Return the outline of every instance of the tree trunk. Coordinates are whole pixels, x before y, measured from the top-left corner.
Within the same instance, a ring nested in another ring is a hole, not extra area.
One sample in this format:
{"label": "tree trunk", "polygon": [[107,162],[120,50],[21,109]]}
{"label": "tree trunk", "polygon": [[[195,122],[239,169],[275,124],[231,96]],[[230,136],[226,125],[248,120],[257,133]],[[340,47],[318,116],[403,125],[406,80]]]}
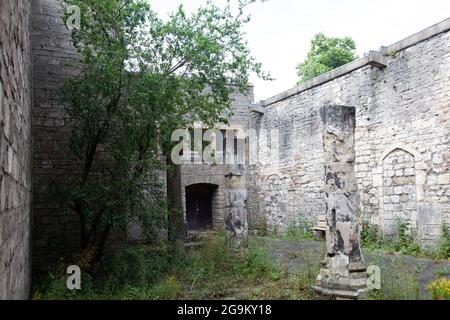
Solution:
{"label": "tree trunk", "polygon": [[168,237],[172,244],[173,259],[184,253],[184,242],[186,233],[183,212],[181,185],[181,169],[179,165],[174,165],[168,159],[168,167],[173,166],[173,171],[167,174],[167,188],[169,220],[169,224]]}

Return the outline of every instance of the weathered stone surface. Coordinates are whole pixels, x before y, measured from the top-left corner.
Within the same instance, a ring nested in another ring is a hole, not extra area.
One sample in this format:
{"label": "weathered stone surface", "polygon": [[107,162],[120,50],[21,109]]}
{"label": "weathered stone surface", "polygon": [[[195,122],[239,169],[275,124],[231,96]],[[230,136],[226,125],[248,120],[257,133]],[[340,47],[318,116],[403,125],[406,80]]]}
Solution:
{"label": "weathered stone surface", "polygon": [[325,172],[326,214],[327,219],[326,240],[327,254],[325,260],[321,264],[321,269],[317,281],[316,289],[321,292],[342,297],[353,297],[366,290],[367,275],[360,247],[359,225],[356,214],[358,206],[358,190],[356,177],[354,173],[354,163],[355,159],[354,142],[355,120],[355,107],[331,106],[320,109],[323,125],[323,137]]}
{"label": "weathered stone surface", "polygon": [[67,108],[58,102],[56,94],[60,86],[64,81],[80,72],[78,55],[71,41],[70,31],[66,27],[62,18],[63,12],[59,0],[31,0],[32,12],[31,42],[33,49],[33,165],[33,230],[34,234],[33,249],[33,268],[38,269],[45,269],[49,262],[64,256],[70,256],[73,251],[79,244],[79,232],[80,226],[78,217],[74,214],[67,214],[62,208],[56,197],[49,196],[55,183],[68,183],[73,175],[77,174],[68,144],[70,128],[67,126],[68,120]]}
{"label": "weathered stone surface", "polygon": [[[228,181],[227,177],[230,169],[226,164],[217,164],[213,166],[204,163],[202,164],[182,164],[181,170],[183,209],[186,218],[186,187],[198,184],[209,184],[216,188],[212,196],[212,226],[214,230],[226,227],[226,218],[229,212],[227,203],[228,193]],[[237,92],[233,92],[231,96],[233,113],[229,120],[229,125],[225,125],[219,126],[222,132],[223,138],[226,138],[226,132],[235,128],[246,131],[249,126],[251,105],[254,99],[253,88],[254,87],[250,86],[248,92],[245,94]],[[244,166],[234,166],[238,170],[244,170],[242,174],[247,175]],[[223,146],[226,152],[228,147],[225,142]]]}
{"label": "weathered stone surface", "polygon": [[247,193],[244,173],[234,166],[230,166],[226,177],[227,181],[226,218],[226,227],[230,237],[231,246],[237,248],[243,247],[247,243],[248,231],[248,214],[246,205],[247,199]]}
{"label": "weathered stone surface", "polygon": [[[401,149],[396,149],[389,154],[383,161],[384,176],[386,179],[391,175],[392,171],[384,169],[391,166],[397,169],[388,184],[386,182],[383,189],[384,198],[390,199],[390,201],[384,201],[384,223],[383,228],[386,235],[394,236],[397,231],[397,221],[400,219],[408,224],[413,234],[417,234],[417,196],[416,179],[415,158],[413,154]],[[386,205],[390,203],[394,205]]]}
{"label": "weathered stone surface", "polygon": [[[442,31],[387,56],[387,67],[382,69],[366,66],[332,79],[318,86],[307,86],[263,103],[264,114],[253,113],[250,127],[257,129],[259,146],[265,144],[269,138],[263,134],[264,130],[280,130],[279,161],[264,161],[269,157],[260,150],[257,163],[249,168],[249,195],[248,204],[251,220],[264,220],[273,224],[280,230],[284,230],[296,221],[303,219],[315,224],[318,216],[325,212],[325,185],[322,180],[324,161],[319,113],[320,106],[333,104],[356,106],[355,157],[355,171],[360,195],[359,208],[365,219],[377,224],[390,233],[393,225],[388,221],[395,212],[391,202],[383,202],[385,189],[395,186],[416,186],[416,204],[427,203],[437,204],[426,211],[440,224],[446,224],[450,229],[450,184],[448,177],[450,166],[449,145],[450,129],[450,33],[448,29],[438,29]],[[392,153],[396,153],[401,150],[415,161],[401,159],[397,164],[382,162]],[[267,170],[281,173],[280,177],[267,178]],[[429,242],[438,240],[438,235],[432,240],[429,235],[422,240],[418,234],[418,240]],[[414,216],[415,208],[408,213],[401,209],[405,217]]]}
{"label": "weathered stone surface", "polygon": [[31,271],[30,244],[31,214],[31,65],[30,24],[30,0],[21,1],[0,1],[0,299],[27,299],[30,293]]}
{"label": "weathered stone surface", "polygon": [[[243,201],[248,212],[248,223],[266,222],[271,228],[281,231],[301,220],[315,221],[318,215],[326,211],[325,193],[327,188],[323,179],[325,158],[322,148],[323,139],[318,108],[331,104],[356,106],[355,161],[354,169],[359,192],[358,208],[365,218],[383,227],[386,233],[392,232],[393,218],[400,216],[408,221],[420,241],[427,244],[434,244],[439,236],[439,229],[442,224],[450,225],[450,155],[448,142],[450,137],[450,34],[447,21],[431,28],[420,37],[414,36],[393,46],[396,52],[377,53],[373,65],[358,62],[267,101],[259,108],[252,107],[254,93],[232,95],[235,112],[229,123],[256,130],[255,145],[280,145],[279,151],[256,148],[256,162],[246,166],[238,183],[235,178],[228,178],[225,166],[189,165],[182,167],[182,198],[185,203],[185,187],[197,183],[206,183],[218,186],[213,201],[213,228],[225,227],[227,218],[231,225],[245,225]],[[0,272],[0,293],[0,297],[24,297],[29,283],[29,238],[31,187],[33,181],[34,255],[37,268],[53,252],[54,244],[62,240],[67,253],[78,243],[79,225],[77,218],[63,214],[60,206],[48,197],[52,181],[65,181],[73,172],[72,160],[67,157],[68,126],[67,110],[56,101],[55,94],[59,86],[65,79],[78,73],[77,54],[71,43],[69,33],[61,19],[62,14],[58,0],[0,1],[0,4],[0,208]],[[31,95],[33,110],[33,149],[30,145],[31,110],[30,103]],[[30,49],[33,53],[33,96],[30,83]],[[349,200],[338,194],[333,196],[336,205]],[[59,231],[64,237],[55,239],[52,229]],[[33,158],[33,180],[29,168],[31,154]],[[279,132],[275,138],[267,133],[274,129]],[[31,28],[31,44],[28,33]]]}

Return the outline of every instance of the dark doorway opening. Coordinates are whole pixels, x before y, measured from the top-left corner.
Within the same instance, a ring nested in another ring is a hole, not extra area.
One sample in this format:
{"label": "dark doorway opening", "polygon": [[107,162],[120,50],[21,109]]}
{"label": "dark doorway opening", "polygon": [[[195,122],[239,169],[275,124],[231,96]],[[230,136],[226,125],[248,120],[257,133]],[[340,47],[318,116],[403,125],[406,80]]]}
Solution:
{"label": "dark doorway opening", "polygon": [[212,201],[213,195],[217,187],[213,185],[203,184],[198,184],[186,187],[186,216],[187,220],[188,230],[193,231],[201,231],[208,230],[212,229]]}

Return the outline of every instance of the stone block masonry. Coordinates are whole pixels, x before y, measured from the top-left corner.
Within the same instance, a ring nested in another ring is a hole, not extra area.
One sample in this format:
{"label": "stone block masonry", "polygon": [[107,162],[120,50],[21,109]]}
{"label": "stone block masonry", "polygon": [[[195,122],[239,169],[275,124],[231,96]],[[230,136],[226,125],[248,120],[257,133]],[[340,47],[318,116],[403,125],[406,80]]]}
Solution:
{"label": "stone block masonry", "polygon": [[[227,175],[228,170],[226,165],[220,164],[213,166],[205,164],[185,164],[181,166],[181,189],[184,215],[187,225],[186,189],[192,186],[205,184],[214,188],[212,195],[212,229],[222,229],[226,227],[226,222],[228,214],[229,208],[227,204],[227,200],[230,189],[227,184],[228,180]],[[226,131],[239,129],[248,130],[250,119],[250,109],[254,99],[254,95],[253,86],[249,86],[248,92],[244,94],[237,92],[233,92],[231,97],[233,113],[229,120],[229,124],[218,126],[218,129],[223,130],[223,138],[226,138]],[[247,176],[247,171],[244,169],[243,175]]]}
{"label": "stone block masonry", "polygon": [[0,300],[7,299],[27,299],[30,293],[31,273],[30,244],[31,217],[31,71],[30,18],[30,0],[21,1],[0,1]]}
{"label": "stone block masonry", "polygon": [[[49,262],[64,254],[68,256],[79,245],[79,218],[74,214],[64,214],[61,204],[51,198],[55,182],[63,183],[76,174],[68,147],[70,129],[68,125],[69,121],[67,109],[56,100],[56,94],[59,87],[66,79],[79,73],[78,54],[72,44],[70,34],[61,18],[63,13],[58,0],[33,0],[32,5],[33,84],[33,217],[34,221],[33,262],[35,270],[44,269]],[[203,165],[185,165],[181,170],[183,206],[186,212],[186,187],[198,184],[211,184],[217,187],[213,195],[212,204],[213,215],[212,222],[214,228],[225,227],[224,214],[225,207],[224,200],[225,172],[223,168]],[[251,92],[247,95],[237,93],[232,95],[232,104],[237,107],[229,122],[247,128],[249,120],[249,107],[253,100],[253,88],[249,88]],[[134,223],[129,230],[132,239],[141,239],[142,235],[138,226]]]}
{"label": "stone block masonry", "polygon": [[[208,187],[210,191],[207,207],[211,207],[211,224],[214,229],[226,227],[227,212],[237,212],[252,225],[265,220],[270,228],[280,231],[306,220],[313,222],[327,211],[324,177],[323,127],[318,110],[327,105],[347,105],[356,107],[355,150],[354,171],[358,186],[360,215],[381,227],[388,234],[395,232],[395,219],[399,217],[409,223],[411,231],[423,244],[433,245],[439,237],[440,226],[450,223],[450,18],[436,25],[377,52],[372,52],[360,59],[265,101],[258,105],[253,104],[253,92],[232,95],[235,111],[229,125],[256,130],[256,145],[272,145],[275,139],[279,139],[280,150],[274,155],[263,148],[258,148],[257,161],[243,167],[241,185],[229,184],[224,166],[183,165],[180,172],[181,202],[186,213],[186,190],[191,187]],[[60,203],[52,197],[52,186],[62,183],[77,174],[68,146],[70,129],[67,109],[57,101],[55,95],[64,80],[79,73],[79,57],[71,42],[70,34],[61,18],[63,13],[58,0],[26,0],[16,1],[0,0],[0,299],[28,298],[30,285],[30,230],[33,229],[33,265],[37,270],[47,267],[49,261],[71,253],[79,243],[79,217],[65,214]],[[238,189],[239,199],[236,207],[229,204],[233,188]],[[275,130],[280,136],[266,135]]]}
{"label": "stone block masonry", "polygon": [[[276,129],[280,131],[280,163],[264,162],[266,156],[260,153],[257,164],[249,169],[253,180],[249,187],[249,204],[252,220],[265,219],[271,227],[281,229],[304,220],[314,221],[325,212],[324,158],[322,150],[322,129],[320,125],[319,108],[328,105],[348,105],[356,107],[355,168],[360,198],[359,211],[368,220],[382,227],[387,234],[393,233],[397,216],[410,224],[411,230],[424,245],[433,245],[439,237],[441,225],[450,225],[450,18],[392,46],[384,53],[366,57],[260,103],[264,113],[253,116],[251,126],[259,132]],[[266,137],[260,133],[258,143],[263,144]],[[268,177],[267,170],[278,173]]]}
{"label": "stone block masonry", "polygon": [[[69,149],[70,129],[68,109],[57,100],[57,93],[64,81],[79,74],[81,70],[80,57],[72,42],[71,34],[63,20],[64,13],[60,0],[32,0],[32,26],[31,37],[33,60],[33,125],[32,129],[33,147],[33,271],[45,271],[49,264],[62,257],[70,259],[80,244],[80,219],[74,212],[66,212],[63,208],[59,191],[56,187],[70,184],[73,177],[79,174],[73,154]],[[141,241],[142,233],[138,225],[132,223],[128,231],[129,240]],[[125,235],[119,230],[114,230],[109,239],[111,243],[124,240]],[[165,183],[165,177],[160,182]]]}
{"label": "stone block masonry", "polygon": [[72,44],[70,33],[62,19],[63,13],[58,0],[32,0],[32,32],[31,36],[33,51],[33,197],[33,264],[35,270],[46,268],[49,262],[62,256],[70,255],[74,248],[79,245],[79,218],[74,214],[65,214],[61,205],[57,200],[57,192],[53,186],[64,184],[74,173],[74,163],[68,151],[68,142],[70,129],[68,125],[68,116],[66,108],[57,101],[56,94],[59,87],[66,79],[79,73],[78,54]]}

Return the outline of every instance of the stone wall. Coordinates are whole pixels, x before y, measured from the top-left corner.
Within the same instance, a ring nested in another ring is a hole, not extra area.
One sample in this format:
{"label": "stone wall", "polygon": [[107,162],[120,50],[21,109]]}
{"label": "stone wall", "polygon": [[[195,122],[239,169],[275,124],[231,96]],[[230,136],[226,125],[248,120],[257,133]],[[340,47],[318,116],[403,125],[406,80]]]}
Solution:
{"label": "stone wall", "polygon": [[264,219],[272,225],[282,229],[303,219],[313,221],[325,212],[324,193],[324,170],[322,150],[322,132],[318,111],[320,107],[328,105],[344,105],[356,107],[357,112],[355,173],[358,179],[360,195],[360,212],[373,223],[379,224],[386,230],[392,230],[396,215],[406,220],[424,243],[431,243],[438,238],[441,224],[450,222],[450,34],[447,20],[437,26],[445,29],[431,37],[409,45],[419,34],[392,46],[380,58],[383,63],[365,63],[366,56],[353,64],[359,66],[353,70],[346,66],[294,90],[289,91],[262,103],[264,115],[252,117],[252,126],[260,132],[258,139],[260,144],[264,144],[267,137],[262,130],[278,129],[279,133],[279,157],[268,162],[265,154],[259,154],[258,163],[250,169],[255,180],[248,186],[252,219]]}
{"label": "stone wall", "polygon": [[67,111],[56,99],[57,90],[64,80],[78,73],[76,49],[72,46],[70,34],[62,20],[62,11],[58,0],[32,0],[32,36],[33,58],[33,201],[33,221],[34,241],[33,245],[34,267],[38,269],[47,265],[48,260],[69,254],[72,248],[79,244],[79,220],[77,216],[65,214],[60,203],[58,203],[58,191],[53,187],[57,184],[64,183],[73,172],[73,161],[69,156],[67,145],[69,134]]}
{"label": "stone wall", "polygon": [[[79,245],[80,241],[80,224],[79,217],[74,213],[66,212],[62,206],[60,192],[57,187],[69,184],[72,176],[77,175],[75,161],[68,147],[70,132],[68,110],[57,99],[57,93],[60,86],[64,81],[79,74],[81,69],[79,55],[73,45],[71,35],[62,18],[64,13],[59,0],[33,0],[32,7],[33,82],[33,222],[34,240],[33,244],[34,268],[37,272],[43,270],[53,261],[61,257],[70,258]],[[140,223],[133,221],[125,234],[122,230],[114,229],[108,239],[109,243],[113,244],[128,241],[139,242],[145,239]],[[158,171],[156,174],[164,188],[166,184],[166,173]]]}
{"label": "stone wall", "polygon": [[[35,239],[34,244],[35,267],[39,269],[46,266],[45,262],[57,257],[64,253],[68,255],[79,244],[79,221],[77,216],[65,214],[57,200],[57,191],[54,187],[68,180],[70,176],[74,174],[73,159],[69,158],[70,152],[66,149],[69,136],[68,117],[66,109],[58,103],[55,95],[61,83],[69,77],[76,75],[79,71],[77,60],[78,56],[72,44],[70,35],[62,20],[62,11],[58,0],[35,0],[33,4],[33,22],[32,37],[34,66],[33,135],[34,139],[33,144],[34,155],[33,160],[33,184],[34,190],[33,209]],[[187,165],[182,168],[182,184],[183,203],[185,208],[185,188],[191,185],[199,183],[209,183],[217,186],[213,198],[213,224],[216,229],[224,225],[224,200],[225,172],[223,166],[212,167],[204,165]],[[249,117],[249,107],[253,100],[253,88],[250,88],[250,93],[246,95],[236,93],[232,95],[234,113],[229,120],[231,124],[248,127]],[[142,240],[142,233],[138,223],[132,223],[128,231],[131,240]],[[165,184],[164,177],[161,181]],[[65,248],[62,253],[60,248]]]}
{"label": "stone wall", "polygon": [[0,299],[28,299],[30,291],[30,262],[31,198],[31,65],[30,36],[29,32],[30,24],[30,0],[21,1],[0,1],[0,8]]}
{"label": "stone wall", "polygon": [[255,181],[249,186],[251,198],[249,199],[251,211],[252,220],[256,221],[265,218],[270,227],[282,231],[290,225],[308,220],[312,221],[316,219],[317,215],[325,213],[324,172],[322,130],[319,111],[322,106],[329,105],[360,105],[366,103],[370,90],[362,86],[354,85],[370,81],[371,73],[370,67],[365,67],[341,78],[265,107],[265,112],[261,119],[253,118],[254,122],[259,121],[259,126],[250,125],[259,131],[258,142],[259,146],[272,145],[267,140],[278,141],[279,151],[276,146],[269,151],[263,148],[258,151],[257,163],[251,171]]}
{"label": "stone wall", "polygon": [[[182,165],[181,170],[183,209],[186,218],[186,188],[196,184],[207,184],[214,187],[212,198],[212,215],[213,229],[217,229],[225,227],[226,198],[227,186],[226,179],[227,169],[225,165],[221,164],[213,166],[206,164],[194,164]],[[245,94],[236,92],[231,95],[233,112],[228,125],[218,126],[222,131],[240,128],[245,130],[249,127],[250,117],[250,108],[254,100],[254,96],[253,87],[249,86],[249,91]],[[223,138],[226,138],[225,133]]]}
{"label": "stone wall", "polygon": [[[225,130],[238,127],[256,129],[257,161],[244,167],[243,178],[247,187],[245,207],[249,210],[248,221],[254,225],[262,221],[281,231],[293,224],[316,220],[317,216],[325,213],[323,130],[319,114],[320,108],[331,104],[356,107],[355,158],[355,173],[358,184],[360,213],[373,223],[380,225],[387,234],[394,234],[396,216],[410,224],[413,235],[426,244],[436,242],[442,224],[450,224],[450,18],[441,23],[359,60],[263,102],[261,108],[253,106],[253,89],[247,95],[235,93],[232,97],[235,112]],[[65,214],[60,203],[53,198],[54,186],[68,180],[69,176],[76,173],[67,148],[69,133],[67,110],[57,102],[55,95],[62,81],[79,73],[78,56],[72,45],[69,33],[62,20],[62,11],[58,0],[0,1],[0,298],[26,298],[30,293],[30,226],[33,222],[33,254],[36,268],[45,266],[48,256],[60,257],[59,247],[69,254],[72,248],[78,245],[79,223],[77,216]],[[226,178],[227,168],[223,166],[194,165],[182,165],[181,179],[184,208],[186,187],[197,184],[215,185],[213,200],[213,228],[225,227],[226,213],[231,208]],[[33,221],[31,217],[31,204],[33,208]]]}

